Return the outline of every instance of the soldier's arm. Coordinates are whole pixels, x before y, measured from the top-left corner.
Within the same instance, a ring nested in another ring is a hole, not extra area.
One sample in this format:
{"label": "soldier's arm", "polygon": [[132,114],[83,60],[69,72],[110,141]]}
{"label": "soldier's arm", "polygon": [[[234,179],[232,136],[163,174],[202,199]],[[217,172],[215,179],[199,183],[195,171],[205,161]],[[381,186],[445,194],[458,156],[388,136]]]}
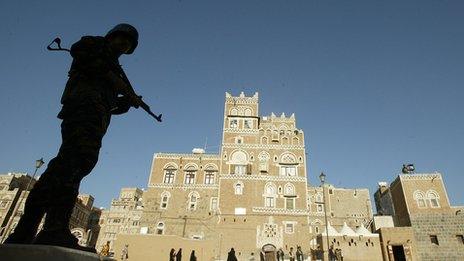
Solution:
{"label": "soldier's arm", "polygon": [[122,79],[122,78],[112,71],[110,71],[106,73],[106,77],[111,83],[113,87],[118,93],[123,95],[127,100],[130,106],[136,107],[137,108],[141,105],[141,101],[140,99]]}

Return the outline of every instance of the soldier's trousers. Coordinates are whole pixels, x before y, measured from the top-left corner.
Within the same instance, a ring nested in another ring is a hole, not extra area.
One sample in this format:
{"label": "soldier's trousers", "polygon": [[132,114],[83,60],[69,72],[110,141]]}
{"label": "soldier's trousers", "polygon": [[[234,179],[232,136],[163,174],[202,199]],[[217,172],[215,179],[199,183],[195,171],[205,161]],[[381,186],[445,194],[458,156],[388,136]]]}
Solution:
{"label": "soldier's trousers", "polygon": [[101,104],[91,102],[77,106],[70,107],[64,115],[62,125],[61,123],[62,143],[57,156],[50,161],[45,171],[41,176],[31,191],[25,203],[25,211],[18,224],[15,230],[15,234],[26,241],[32,240],[45,213],[46,215],[45,223],[43,229],[46,231],[69,231],[69,222],[77,197],[80,183],[83,178],[91,172],[97,162],[102,139],[109,125],[111,116],[110,112]]}

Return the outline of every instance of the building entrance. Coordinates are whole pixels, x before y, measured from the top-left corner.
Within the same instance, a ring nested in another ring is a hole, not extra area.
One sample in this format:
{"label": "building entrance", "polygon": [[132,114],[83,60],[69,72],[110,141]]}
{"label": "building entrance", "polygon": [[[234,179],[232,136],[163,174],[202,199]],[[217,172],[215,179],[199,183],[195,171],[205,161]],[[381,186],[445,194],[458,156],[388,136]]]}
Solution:
{"label": "building entrance", "polygon": [[397,246],[392,246],[394,261],[406,261],[404,249],[402,245],[395,245]]}
{"label": "building entrance", "polygon": [[270,244],[267,244],[262,247],[262,251],[264,252],[265,257],[265,261],[276,261],[276,247],[274,245]]}

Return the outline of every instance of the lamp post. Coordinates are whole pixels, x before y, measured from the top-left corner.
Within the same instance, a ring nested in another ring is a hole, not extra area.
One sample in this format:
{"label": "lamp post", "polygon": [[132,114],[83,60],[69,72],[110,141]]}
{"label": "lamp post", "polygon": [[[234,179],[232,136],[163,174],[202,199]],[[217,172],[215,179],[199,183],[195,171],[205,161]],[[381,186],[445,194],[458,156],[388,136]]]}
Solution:
{"label": "lamp post", "polygon": [[[40,167],[45,163],[42,158],[40,159],[35,161],[35,170],[32,177],[29,181],[24,192],[24,197],[21,197],[22,191],[17,191],[20,193],[19,196],[20,197],[17,204],[16,205],[11,216],[10,215],[10,219],[7,224],[4,231],[4,236],[0,241],[3,241],[9,236],[11,224],[13,220],[21,206],[23,199],[28,191],[31,184],[34,179],[37,172]],[[21,215],[22,217],[22,212]]]}
{"label": "lamp post", "polygon": [[33,181],[38,170],[45,162],[44,163],[43,158],[38,159],[40,160],[36,160],[35,165],[35,170],[32,177],[29,181],[25,191],[27,192],[29,189],[30,185],[32,181],[32,179]]}
{"label": "lamp post", "polygon": [[[328,223],[327,214],[326,193],[325,195],[325,180],[326,176],[322,171],[321,174],[319,176],[323,190],[323,196],[324,212],[326,228],[327,249],[327,260],[330,260],[329,243]],[[323,249],[322,249],[323,251],[325,250]]]}

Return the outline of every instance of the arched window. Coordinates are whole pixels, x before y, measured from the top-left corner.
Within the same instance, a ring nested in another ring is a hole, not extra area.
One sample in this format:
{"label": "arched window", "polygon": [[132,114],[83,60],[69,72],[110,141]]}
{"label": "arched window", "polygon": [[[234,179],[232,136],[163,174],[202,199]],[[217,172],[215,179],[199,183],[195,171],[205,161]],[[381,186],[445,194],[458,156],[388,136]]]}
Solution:
{"label": "arched window", "polygon": [[211,166],[210,166],[205,169],[204,184],[214,184],[215,182],[215,177],[217,172],[217,168],[215,168]]}
{"label": "arched window", "polygon": [[439,196],[437,192],[433,190],[429,190],[428,192],[427,190],[427,198],[429,202],[431,207],[434,208],[438,208],[440,207],[439,200]]}
{"label": "arched window", "polygon": [[285,186],[284,190],[284,194],[287,195],[295,195],[295,188],[293,184],[289,183],[288,182]]}
{"label": "arched window", "polygon": [[236,108],[232,108],[230,111],[230,115],[237,115],[238,113],[237,109]]}
{"label": "arched window", "polygon": [[251,116],[252,112],[250,108],[246,108],[244,111],[244,115],[247,116]]}
{"label": "arched window", "polygon": [[196,168],[193,166],[188,166],[185,170],[185,176],[184,183],[187,184],[195,184]]}
{"label": "arched window", "polygon": [[189,197],[188,210],[192,211],[196,210],[198,202],[199,196],[199,194],[198,193],[194,191],[189,194]]}
{"label": "arched window", "polygon": [[235,151],[231,156],[231,161],[232,165],[231,168],[233,168],[232,171],[233,174],[244,175],[247,173],[248,159],[247,155],[245,152],[241,151]]}
{"label": "arched window", "polygon": [[161,199],[160,206],[161,209],[166,209],[168,205],[170,197],[171,197],[171,195],[168,191],[164,191],[161,195]]}
{"label": "arched window", "polygon": [[265,207],[271,208],[275,208],[276,192],[276,187],[273,183],[269,183],[267,184],[266,184],[264,192]]}
{"label": "arched window", "polygon": [[158,222],[157,226],[156,227],[156,234],[157,234],[161,235],[164,234],[165,225],[164,222]]}
{"label": "arched window", "polygon": [[169,184],[174,183],[176,168],[174,166],[170,165],[168,165],[164,170],[164,174],[163,183]]}
{"label": "arched window", "polygon": [[413,195],[413,197],[417,204],[419,208],[426,208],[427,206],[425,199],[425,196],[423,192],[419,190],[416,190]]}
{"label": "arched window", "polygon": [[243,193],[243,183],[239,182],[238,182],[234,185],[235,195],[242,195]]}

